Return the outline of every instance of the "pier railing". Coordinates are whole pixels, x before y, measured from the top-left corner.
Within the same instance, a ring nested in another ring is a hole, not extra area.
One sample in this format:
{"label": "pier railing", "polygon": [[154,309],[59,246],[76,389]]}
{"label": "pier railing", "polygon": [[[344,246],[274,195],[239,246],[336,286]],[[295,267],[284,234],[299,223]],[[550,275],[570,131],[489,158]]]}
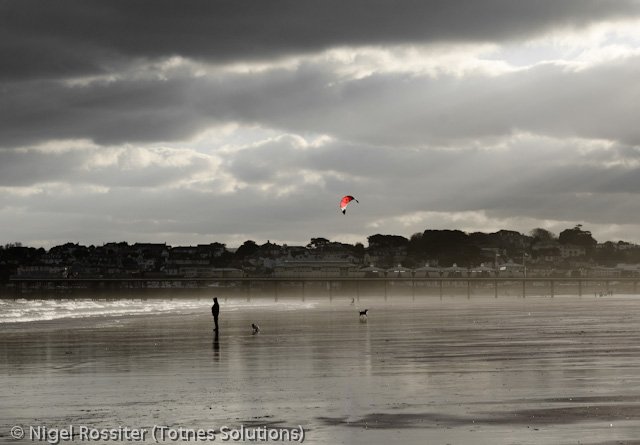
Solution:
{"label": "pier railing", "polygon": [[395,295],[411,296],[424,295],[465,294],[469,297],[476,294],[492,294],[496,297],[503,293],[525,297],[529,294],[554,296],[558,294],[572,294],[580,296],[588,292],[598,295],[612,293],[637,293],[639,278],[589,277],[393,277],[370,278],[318,276],[314,277],[252,277],[194,278],[42,278],[12,278],[5,289],[5,295],[21,296],[36,293],[69,293],[82,292],[115,293],[123,291],[151,293],[158,290],[173,291],[188,291],[214,294],[243,295],[249,298],[263,294],[278,296],[292,294],[304,296],[314,294],[327,295],[331,298],[338,295],[357,297],[364,295],[382,295],[386,298]]}

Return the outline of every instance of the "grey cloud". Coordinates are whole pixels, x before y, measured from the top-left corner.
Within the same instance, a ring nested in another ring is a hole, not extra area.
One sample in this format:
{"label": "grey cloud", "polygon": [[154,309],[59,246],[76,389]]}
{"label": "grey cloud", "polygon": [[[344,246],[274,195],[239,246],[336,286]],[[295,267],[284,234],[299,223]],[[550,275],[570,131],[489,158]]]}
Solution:
{"label": "grey cloud", "polygon": [[[406,235],[429,226],[429,220],[409,226],[392,218],[416,212],[456,212],[479,210],[494,218],[531,218],[606,224],[635,223],[640,214],[638,152],[640,133],[637,125],[639,58],[626,58],[578,71],[551,64],[493,77],[470,71],[461,77],[441,73],[437,76],[380,72],[358,80],[341,77],[333,61],[308,58],[295,68],[238,74],[214,68],[203,77],[193,77],[187,68],[155,77],[152,64],[173,55],[216,63],[274,58],[340,46],[520,40],[560,27],[577,27],[612,18],[638,16],[638,2],[582,0],[516,2],[511,0],[399,2],[251,2],[79,1],[45,2],[0,0],[0,80],[0,187],[0,232],[6,241],[50,239],[89,242],[116,240],[186,242],[224,241],[245,234],[248,239],[305,242],[312,236],[367,236],[372,221],[387,220],[386,231]],[[125,159],[101,167],[90,163],[97,152],[120,149],[127,153],[188,139],[215,124],[234,122],[286,135],[236,151],[213,146],[207,149],[212,155],[185,153],[184,163],[152,162],[125,169]],[[99,146],[61,152],[16,149],[55,139],[89,139]],[[72,86],[60,80],[103,73],[116,74],[113,79]],[[330,135],[331,143],[300,148],[294,135]],[[361,200],[346,217],[337,212],[337,199],[348,192]],[[609,149],[591,145],[590,138],[616,141]],[[51,188],[39,191],[9,190],[45,183]],[[230,192],[226,180],[229,176],[244,184]],[[219,172],[211,158],[223,156]],[[203,172],[215,172],[208,181],[201,180]],[[200,181],[188,186],[183,180],[197,177]],[[532,133],[522,141],[513,135]]]}
{"label": "grey cloud", "polygon": [[[61,194],[54,188],[32,196],[29,200],[5,195],[0,198],[0,208],[22,207],[27,214],[75,215],[80,219],[82,215],[101,215],[105,220],[100,226],[109,225],[118,226],[125,231],[144,231],[227,235],[244,232],[258,234],[264,231],[282,231],[282,221],[293,221],[292,229],[299,224],[302,231],[308,231],[310,222],[321,213],[337,211],[337,204],[331,199],[331,209],[319,209],[317,192],[314,200],[306,199],[294,200],[298,197],[311,196],[310,190],[301,185],[297,195],[278,198],[270,193],[252,189],[231,194],[223,194],[199,191],[186,188],[162,189],[114,188],[105,193],[96,193],[79,189],[71,195]],[[97,226],[94,233],[99,234],[101,229]]]}
{"label": "grey cloud", "polygon": [[50,2],[34,0],[3,0],[0,4],[0,58],[11,63],[2,63],[0,78],[29,78],[64,77],[111,72],[128,59],[168,57],[175,55],[217,62],[234,60],[265,59],[286,55],[313,52],[335,46],[374,45],[452,41],[496,41],[525,38],[558,27],[580,27],[597,21],[638,15],[639,5],[635,0],[544,0],[525,2],[506,0],[399,0],[391,2],[378,0],[339,1],[333,0],[318,2],[291,0],[263,1],[239,0],[196,1],[142,0],[133,2],[126,0],[95,1],[69,0]]}
{"label": "grey cloud", "polygon": [[[69,149],[59,152],[48,152],[34,149],[17,151],[13,150],[0,150],[0,186],[23,187],[52,182],[61,182],[67,184],[87,184],[111,187],[160,187],[184,180],[213,168],[212,161],[204,156],[186,152],[173,154],[175,156],[183,156],[183,162],[178,166],[162,161],[172,155],[163,150],[139,149],[117,150],[106,148]],[[139,150],[142,156],[151,156],[155,158],[148,162],[132,163],[129,156]],[[107,155],[113,159],[108,164],[98,165],[94,162],[96,157],[102,155]]]}
{"label": "grey cloud", "polygon": [[240,151],[236,153],[226,156],[224,163],[231,174],[242,182],[259,183],[275,180],[274,179],[279,173],[289,171],[292,166],[295,167],[296,163],[294,157],[297,157],[296,151],[291,145],[293,142],[290,137],[281,137],[276,140],[268,141]]}
{"label": "grey cloud", "polygon": [[20,187],[32,185],[37,182],[55,181],[64,178],[69,171],[68,162],[75,164],[77,161],[67,154],[60,156],[44,156],[39,153],[34,155],[29,155],[23,152],[18,152],[11,150],[2,150],[0,153],[0,186],[16,186]]}
{"label": "grey cloud", "polygon": [[[640,143],[640,131],[633,121],[640,102],[636,86],[638,75],[638,58],[631,58],[611,65],[573,72],[561,66],[547,65],[496,77],[472,76],[461,79],[443,76],[437,79],[399,75],[378,75],[337,85],[319,92],[317,83],[300,89],[293,88],[289,98],[276,98],[266,103],[256,105],[245,112],[256,120],[263,109],[269,106],[270,112],[262,114],[267,123],[277,127],[338,135],[342,138],[380,145],[409,145],[446,144],[452,141],[502,135],[518,131],[526,131],[557,136],[613,139],[632,145]],[[315,104],[300,108],[296,106],[306,90],[313,90],[319,98]]]}
{"label": "grey cloud", "polygon": [[[635,199],[638,191],[630,183],[625,190],[615,183],[620,178],[640,175],[637,167],[626,167],[621,163],[614,167],[589,163],[592,156],[609,161],[618,160],[628,152],[626,148],[598,150],[580,155],[580,149],[559,140],[542,146],[538,153],[527,150],[528,145],[537,143],[537,139],[524,143],[516,139],[504,140],[504,150],[483,150],[459,148],[450,150],[405,150],[394,159],[394,152],[378,147],[356,146],[339,141],[300,150],[296,138],[284,137],[265,145],[261,167],[275,174],[233,192],[222,193],[215,183],[203,182],[196,187],[139,187],[123,184],[98,193],[78,185],[60,194],[57,184],[28,197],[6,193],[0,194],[0,214],[11,212],[12,225],[0,224],[7,241],[34,239],[37,233],[49,233],[52,239],[107,241],[114,239],[145,240],[153,232],[156,241],[185,242],[226,241],[240,235],[262,241],[266,239],[304,243],[312,236],[322,235],[330,238],[351,235],[362,240],[377,229],[369,227],[372,221],[387,220],[416,212],[461,212],[478,209],[491,218],[529,218],[533,221],[564,220],[594,224],[634,224],[640,214],[640,200]],[[383,226],[385,231],[406,235],[431,227],[432,221],[426,219],[411,225],[390,221]],[[241,151],[227,154],[229,160],[222,166],[231,174],[243,174],[242,165],[252,154]],[[357,196],[360,201],[345,217],[337,209],[339,197],[346,192]],[[313,171],[324,179],[322,183],[307,183],[303,171]],[[74,238],[67,227],[81,227]],[[46,227],[32,222],[46,220]],[[316,160],[321,158],[325,161],[319,166]],[[421,170],[432,165],[427,174]]]}
{"label": "grey cloud", "polygon": [[[640,201],[634,198],[640,191],[640,167],[625,165],[625,160],[630,159],[628,146],[591,148],[588,141],[566,141],[533,137],[528,139],[510,138],[500,141],[505,148],[487,150],[459,147],[446,150],[395,150],[334,141],[320,147],[301,150],[293,146],[290,139],[284,138],[261,147],[261,168],[272,173],[266,180],[272,180],[285,188],[294,177],[277,178],[277,173],[284,171],[311,171],[322,175],[326,182],[310,193],[313,198],[322,195],[336,197],[343,193],[352,193],[362,200],[363,207],[350,217],[360,222],[420,211],[455,212],[482,210],[501,218],[524,216],[536,219],[589,221],[603,223],[633,223],[640,212]],[[235,153],[225,164],[231,174],[247,174],[241,167],[257,156],[256,148]],[[301,200],[310,199],[301,192],[293,194]],[[334,173],[348,178],[339,183]],[[325,217],[319,213],[318,222]],[[304,180],[301,172],[298,181]]]}
{"label": "grey cloud", "polygon": [[[300,139],[288,136],[235,152],[226,153],[219,171],[210,180],[198,182],[196,190],[182,190],[183,197],[167,207],[161,206],[154,211],[129,200],[136,187],[158,187],[157,195],[163,198],[172,194],[164,186],[206,171],[214,171],[210,158],[187,155],[188,163],[179,167],[155,163],[126,170],[122,159],[105,167],[83,168],[100,150],[75,150],[59,154],[34,151],[20,152],[0,151],[2,186],[19,186],[58,181],[70,184],[92,184],[112,187],[111,197],[127,189],[114,213],[131,206],[122,216],[141,214],[153,219],[169,218],[169,214],[190,215],[190,220],[200,213],[216,208],[222,209],[232,225],[235,217],[246,225],[251,222],[277,222],[286,215],[296,215],[295,220],[322,219],[325,211],[335,211],[335,199],[343,194],[354,194],[368,204],[366,218],[381,218],[385,215],[400,215],[417,211],[442,211],[485,210],[552,219],[562,214],[566,219],[580,207],[566,203],[588,202],[579,196],[590,195],[612,199],[603,208],[612,206],[616,197],[640,192],[639,167],[626,165],[626,161],[635,162],[635,152],[624,146],[594,149],[581,153],[588,141],[567,142],[536,137],[526,139],[508,138],[501,141],[505,148],[490,150],[467,148],[463,145],[449,149],[417,149],[395,150],[383,147],[361,145],[335,140],[323,145],[300,148]],[[224,194],[223,174],[249,184],[246,189]],[[599,213],[598,219],[628,221],[635,218],[635,212]],[[55,203],[48,198],[37,205],[72,211],[77,202]],[[307,181],[307,172],[313,173],[320,181]],[[100,204],[96,210],[107,211],[107,206]],[[324,204],[316,205],[321,196]]]}

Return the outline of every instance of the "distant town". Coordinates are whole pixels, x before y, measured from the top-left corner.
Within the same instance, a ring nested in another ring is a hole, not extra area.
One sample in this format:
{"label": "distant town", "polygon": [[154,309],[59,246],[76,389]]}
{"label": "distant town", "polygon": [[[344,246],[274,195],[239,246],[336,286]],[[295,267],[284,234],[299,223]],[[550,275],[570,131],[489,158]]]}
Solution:
{"label": "distant town", "polygon": [[539,228],[525,234],[509,230],[501,230],[494,233],[468,233],[458,230],[427,230],[409,237],[377,234],[367,237],[367,245],[336,242],[320,237],[311,239],[307,245],[279,245],[268,241],[260,245],[250,239],[234,250],[219,242],[191,246],[171,246],[164,243],[142,243],[112,242],[99,246],[68,243],[47,250],[14,243],[0,246],[0,280],[7,283],[12,278],[155,278],[160,279],[183,278],[282,277],[558,277],[597,277],[608,278],[640,276],[640,245],[620,241],[597,242],[590,232],[577,225],[558,234]]}

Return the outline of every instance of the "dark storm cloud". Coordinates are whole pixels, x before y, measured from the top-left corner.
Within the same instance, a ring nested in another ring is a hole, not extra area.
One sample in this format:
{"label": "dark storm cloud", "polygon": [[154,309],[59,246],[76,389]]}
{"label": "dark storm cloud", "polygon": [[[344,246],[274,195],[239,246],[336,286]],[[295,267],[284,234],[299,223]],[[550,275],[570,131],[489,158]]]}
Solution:
{"label": "dark storm cloud", "polygon": [[242,0],[211,1],[127,0],[92,1],[82,0],[45,1],[37,0],[1,0],[0,5],[0,78],[17,78],[68,77],[117,71],[128,59],[158,58],[176,55],[215,62],[261,59],[311,52],[337,46],[380,45],[401,43],[460,42],[491,42],[513,39],[518,40],[559,27],[580,27],[596,21],[637,15],[639,11],[637,0],[549,0],[527,1],[499,0],[403,0],[311,1],[289,0],[264,1]]}
{"label": "dark storm cloud", "polygon": [[197,86],[181,82],[123,80],[115,83],[96,83],[89,87],[75,86],[66,86],[57,82],[45,81],[15,83],[4,88],[0,93],[3,103],[9,105],[0,109],[0,115],[4,122],[0,124],[6,131],[0,138],[0,145],[27,144],[54,139],[87,138],[104,143],[112,142],[174,140],[187,137],[211,122],[211,117],[196,114],[198,110],[189,105],[189,89]]}
{"label": "dark storm cloud", "polygon": [[275,69],[253,74],[222,74],[201,77],[179,76],[165,80],[141,79],[90,83],[85,86],[67,86],[58,82],[46,81],[15,83],[5,88],[1,95],[7,107],[0,108],[0,146],[12,147],[54,139],[84,138],[105,144],[133,142],[182,140],[218,123],[233,121],[296,133],[328,134],[341,139],[373,145],[406,146],[436,145],[525,131],[556,136],[618,140],[627,145],[640,145],[640,130],[635,121],[640,101],[640,57],[631,57],[611,64],[575,71],[561,65],[548,64],[496,76],[488,76],[477,73],[461,78],[443,75],[436,78],[394,73],[373,75],[366,78],[336,82],[332,68],[318,64],[307,64],[292,70]]}

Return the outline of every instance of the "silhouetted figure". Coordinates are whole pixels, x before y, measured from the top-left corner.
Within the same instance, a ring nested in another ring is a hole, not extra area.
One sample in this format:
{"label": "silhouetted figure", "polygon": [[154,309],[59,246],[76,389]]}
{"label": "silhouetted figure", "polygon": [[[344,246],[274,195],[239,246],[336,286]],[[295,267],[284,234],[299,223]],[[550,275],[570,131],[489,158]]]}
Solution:
{"label": "silhouetted figure", "polygon": [[260,332],[260,329],[258,325],[254,323],[252,323],[251,326],[253,335],[254,335]]}
{"label": "silhouetted figure", "polygon": [[218,330],[218,318],[220,309],[219,304],[217,300],[217,298],[213,298],[214,303],[212,307],[212,313],[214,320],[214,326],[215,324],[214,330],[217,334]]}
{"label": "silhouetted figure", "polygon": [[366,309],[364,310],[359,312],[360,321],[362,322],[366,322],[367,320],[367,315],[368,309]]}

